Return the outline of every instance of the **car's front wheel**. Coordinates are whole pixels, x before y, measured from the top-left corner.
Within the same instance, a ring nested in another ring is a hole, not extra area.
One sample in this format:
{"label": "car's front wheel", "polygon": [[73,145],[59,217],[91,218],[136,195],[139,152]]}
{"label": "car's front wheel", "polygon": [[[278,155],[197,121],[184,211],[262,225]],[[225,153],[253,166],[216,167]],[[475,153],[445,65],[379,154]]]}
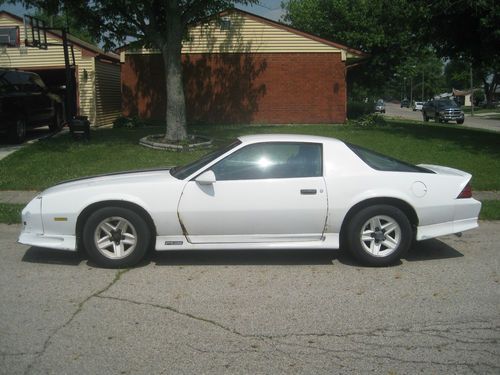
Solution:
{"label": "car's front wheel", "polygon": [[464,119],[459,119],[461,120],[457,120],[457,124],[463,124],[464,123]]}
{"label": "car's front wheel", "polygon": [[84,246],[90,258],[100,266],[114,268],[130,267],[138,263],[144,256],[148,249],[151,235],[150,230],[145,220],[137,213],[127,208],[121,207],[104,207],[93,212],[87,220],[84,226],[82,235]]}
{"label": "car's front wheel", "polygon": [[413,233],[410,222],[405,214],[401,210],[396,207],[387,205],[374,205],[362,209],[355,214],[350,221],[347,227],[347,241],[348,247],[353,256],[365,264],[376,266],[384,266],[392,264],[403,256],[410,246],[412,241]]}
{"label": "car's front wheel", "polygon": [[421,113],[423,114],[423,118],[424,122],[428,122],[429,121],[429,117],[427,116],[425,112]]}

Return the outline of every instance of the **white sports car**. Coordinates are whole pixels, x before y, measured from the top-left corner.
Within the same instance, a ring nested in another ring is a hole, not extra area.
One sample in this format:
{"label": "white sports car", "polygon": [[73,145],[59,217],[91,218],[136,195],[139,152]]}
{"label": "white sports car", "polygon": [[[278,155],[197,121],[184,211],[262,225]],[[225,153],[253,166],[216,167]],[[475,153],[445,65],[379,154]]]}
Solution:
{"label": "white sports car", "polygon": [[73,251],[83,247],[92,260],[104,267],[126,267],[138,263],[152,246],[157,250],[226,249],[338,249],[341,243],[364,264],[387,265],[400,258],[409,247],[413,239],[422,240],[463,231],[477,227],[481,203],[473,199],[469,182],[472,175],[459,170],[435,165],[412,165],[336,139],[301,135],[256,135],[241,137],[227,147],[217,150],[186,166],[168,169],[120,173],[86,178],[65,182],[45,190],[31,201],[22,212],[23,228],[18,241],[23,244]]}

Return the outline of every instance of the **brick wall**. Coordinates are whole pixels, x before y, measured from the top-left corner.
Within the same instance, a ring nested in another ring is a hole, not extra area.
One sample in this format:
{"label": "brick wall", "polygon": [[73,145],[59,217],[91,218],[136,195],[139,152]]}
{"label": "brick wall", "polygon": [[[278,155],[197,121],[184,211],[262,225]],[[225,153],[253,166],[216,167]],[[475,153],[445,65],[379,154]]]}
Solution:
{"label": "brick wall", "polygon": [[[344,123],[346,116],[346,97],[345,66],[338,53],[271,53],[267,54],[213,54],[209,55],[191,54],[183,56],[187,116],[190,123]],[[122,102],[124,115],[138,115],[142,117],[162,119],[165,113],[165,82],[163,74],[163,63],[160,55],[127,55],[126,60],[122,67]]]}

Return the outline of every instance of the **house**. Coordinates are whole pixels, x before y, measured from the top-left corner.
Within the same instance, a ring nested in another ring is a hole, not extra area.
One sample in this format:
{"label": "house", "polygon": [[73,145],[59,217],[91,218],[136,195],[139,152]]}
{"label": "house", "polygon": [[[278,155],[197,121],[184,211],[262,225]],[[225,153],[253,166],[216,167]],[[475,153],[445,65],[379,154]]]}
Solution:
{"label": "house", "polygon": [[[69,35],[69,41],[73,46],[75,60],[74,77],[74,83],[78,114],[89,118],[91,124],[95,126],[110,125],[121,113],[120,70],[119,56],[112,53],[107,53],[93,45]],[[65,85],[65,68],[63,46],[48,46],[46,50],[25,46],[25,26],[22,18],[5,11],[0,11],[0,67],[17,69],[34,72],[40,75],[47,86],[54,89]],[[47,32],[47,43],[62,44],[62,37],[56,32]],[[31,33],[29,25],[26,32]]]}
{"label": "house", "polygon": [[[202,23],[192,25],[183,46],[182,55],[187,117],[188,123],[270,123],[274,124],[297,123],[343,123],[346,119],[346,76],[349,65],[366,57],[363,52],[338,44],[241,10],[234,9],[224,12]],[[137,115],[145,118],[164,119],[166,106],[163,61],[159,51],[152,49],[133,49],[129,47],[121,48],[122,78],[122,102],[124,116]]]}

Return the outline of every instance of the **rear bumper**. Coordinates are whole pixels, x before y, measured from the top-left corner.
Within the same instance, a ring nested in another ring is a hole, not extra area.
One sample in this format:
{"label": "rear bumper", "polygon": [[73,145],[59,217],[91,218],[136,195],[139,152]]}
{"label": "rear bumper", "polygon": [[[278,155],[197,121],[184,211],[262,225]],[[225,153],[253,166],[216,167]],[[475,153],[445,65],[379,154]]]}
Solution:
{"label": "rear bumper", "polygon": [[447,222],[434,224],[430,225],[420,226],[417,229],[416,240],[423,240],[445,235],[453,234],[476,228],[478,225],[478,218],[481,208],[481,202],[471,198],[467,199],[456,199],[454,211],[454,220]]}

